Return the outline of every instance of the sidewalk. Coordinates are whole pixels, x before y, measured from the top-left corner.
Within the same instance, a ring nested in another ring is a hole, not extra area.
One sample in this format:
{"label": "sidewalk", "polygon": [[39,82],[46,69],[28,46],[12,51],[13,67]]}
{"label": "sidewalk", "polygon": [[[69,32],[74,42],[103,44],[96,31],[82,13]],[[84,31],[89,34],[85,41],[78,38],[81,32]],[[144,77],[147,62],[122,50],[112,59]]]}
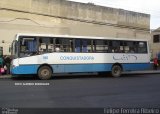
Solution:
{"label": "sidewalk", "polygon": [[11,75],[0,75],[0,79],[4,79],[11,78]]}

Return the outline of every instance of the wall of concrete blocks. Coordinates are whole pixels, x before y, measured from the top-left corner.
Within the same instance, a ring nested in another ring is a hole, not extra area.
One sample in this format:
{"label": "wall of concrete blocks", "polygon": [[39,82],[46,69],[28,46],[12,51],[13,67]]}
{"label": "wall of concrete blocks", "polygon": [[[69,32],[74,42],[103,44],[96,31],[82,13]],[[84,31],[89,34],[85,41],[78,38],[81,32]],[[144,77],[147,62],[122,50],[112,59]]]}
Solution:
{"label": "wall of concrete blocks", "polygon": [[[126,38],[130,38],[151,39],[150,32],[150,15],[146,14],[128,11],[122,9],[118,9],[100,6],[95,5],[90,3],[87,4],[74,2],[63,0],[1,0],[0,3],[0,46],[4,46],[4,54],[10,54],[8,50],[11,43],[13,39],[17,33],[33,33],[52,34],[69,35],[92,36],[109,37]],[[4,41],[2,44],[2,40]]]}

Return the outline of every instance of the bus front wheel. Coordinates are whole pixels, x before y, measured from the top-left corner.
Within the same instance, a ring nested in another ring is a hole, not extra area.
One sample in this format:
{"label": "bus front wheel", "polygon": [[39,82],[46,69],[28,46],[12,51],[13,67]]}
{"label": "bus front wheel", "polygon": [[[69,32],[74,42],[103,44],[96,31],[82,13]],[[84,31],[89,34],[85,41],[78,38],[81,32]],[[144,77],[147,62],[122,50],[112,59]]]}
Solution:
{"label": "bus front wheel", "polygon": [[112,67],[111,74],[113,77],[120,77],[122,72],[122,69],[120,65],[115,65]]}
{"label": "bus front wheel", "polygon": [[38,77],[43,80],[47,80],[51,78],[52,76],[52,71],[50,67],[48,66],[41,66],[38,71]]}

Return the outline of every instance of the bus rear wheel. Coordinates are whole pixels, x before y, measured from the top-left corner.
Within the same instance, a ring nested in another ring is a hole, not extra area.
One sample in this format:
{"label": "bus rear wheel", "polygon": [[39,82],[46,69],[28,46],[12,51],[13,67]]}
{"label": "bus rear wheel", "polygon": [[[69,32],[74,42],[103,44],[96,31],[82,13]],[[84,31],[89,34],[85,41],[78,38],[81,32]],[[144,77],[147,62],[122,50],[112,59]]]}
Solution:
{"label": "bus rear wheel", "polygon": [[52,76],[52,71],[50,67],[48,66],[43,66],[39,68],[38,73],[38,77],[43,80],[47,80],[51,78]]}
{"label": "bus rear wheel", "polygon": [[113,77],[120,77],[122,72],[122,69],[120,65],[115,65],[112,67],[111,74]]}

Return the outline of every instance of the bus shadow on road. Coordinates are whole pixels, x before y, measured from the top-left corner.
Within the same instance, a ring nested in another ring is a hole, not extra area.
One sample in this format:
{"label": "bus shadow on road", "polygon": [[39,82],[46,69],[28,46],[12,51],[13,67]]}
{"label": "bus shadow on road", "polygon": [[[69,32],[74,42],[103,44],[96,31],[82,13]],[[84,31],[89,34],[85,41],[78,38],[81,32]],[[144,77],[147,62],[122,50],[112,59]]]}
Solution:
{"label": "bus shadow on road", "polygon": [[[54,80],[69,79],[83,79],[90,78],[90,79],[94,78],[98,78],[111,77],[107,75],[90,74],[81,74],[77,73],[79,74],[57,74],[53,75],[51,79],[49,80]],[[12,77],[12,80],[40,80],[37,75],[20,75],[18,76]]]}
{"label": "bus shadow on road", "polygon": [[122,76],[120,77],[125,78],[136,78],[139,77],[137,78],[144,77],[145,77],[149,74],[122,74]]}
{"label": "bus shadow on road", "polygon": [[[54,80],[69,79],[85,79],[90,78],[88,79],[99,78],[113,79],[117,79],[121,78],[119,79],[126,78],[140,78],[145,77],[151,74],[123,74],[119,77],[112,77],[111,74],[107,73],[103,74],[60,74],[52,76],[53,77],[49,80]],[[18,75],[20,76],[12,77],[13,80],[40,80],[37,75]]]}
{"label": "bus shadow on road", "polygon": [[18,75],[20,76],[11,77],[13,81],[14,80],[39,80],[39,78],[35,75]]}
{"label": "bus shadow on road", "polygon": [[69,75],[61,75],[52,77],[52,80],[56,80],[67,79],[92,79],[101,78],[112,79],[116,79],[114,80],[118,79],[120,79],[124,78],[122,79],[129,78],[141,78],[146,76],[148,75],[140,74],[123,74],[119,77],[114,77],[110,75],[112,74],[107,73],[105,74],[97,74],[89,75],[85,74],[81,75],[71,75],[73,74]]}

